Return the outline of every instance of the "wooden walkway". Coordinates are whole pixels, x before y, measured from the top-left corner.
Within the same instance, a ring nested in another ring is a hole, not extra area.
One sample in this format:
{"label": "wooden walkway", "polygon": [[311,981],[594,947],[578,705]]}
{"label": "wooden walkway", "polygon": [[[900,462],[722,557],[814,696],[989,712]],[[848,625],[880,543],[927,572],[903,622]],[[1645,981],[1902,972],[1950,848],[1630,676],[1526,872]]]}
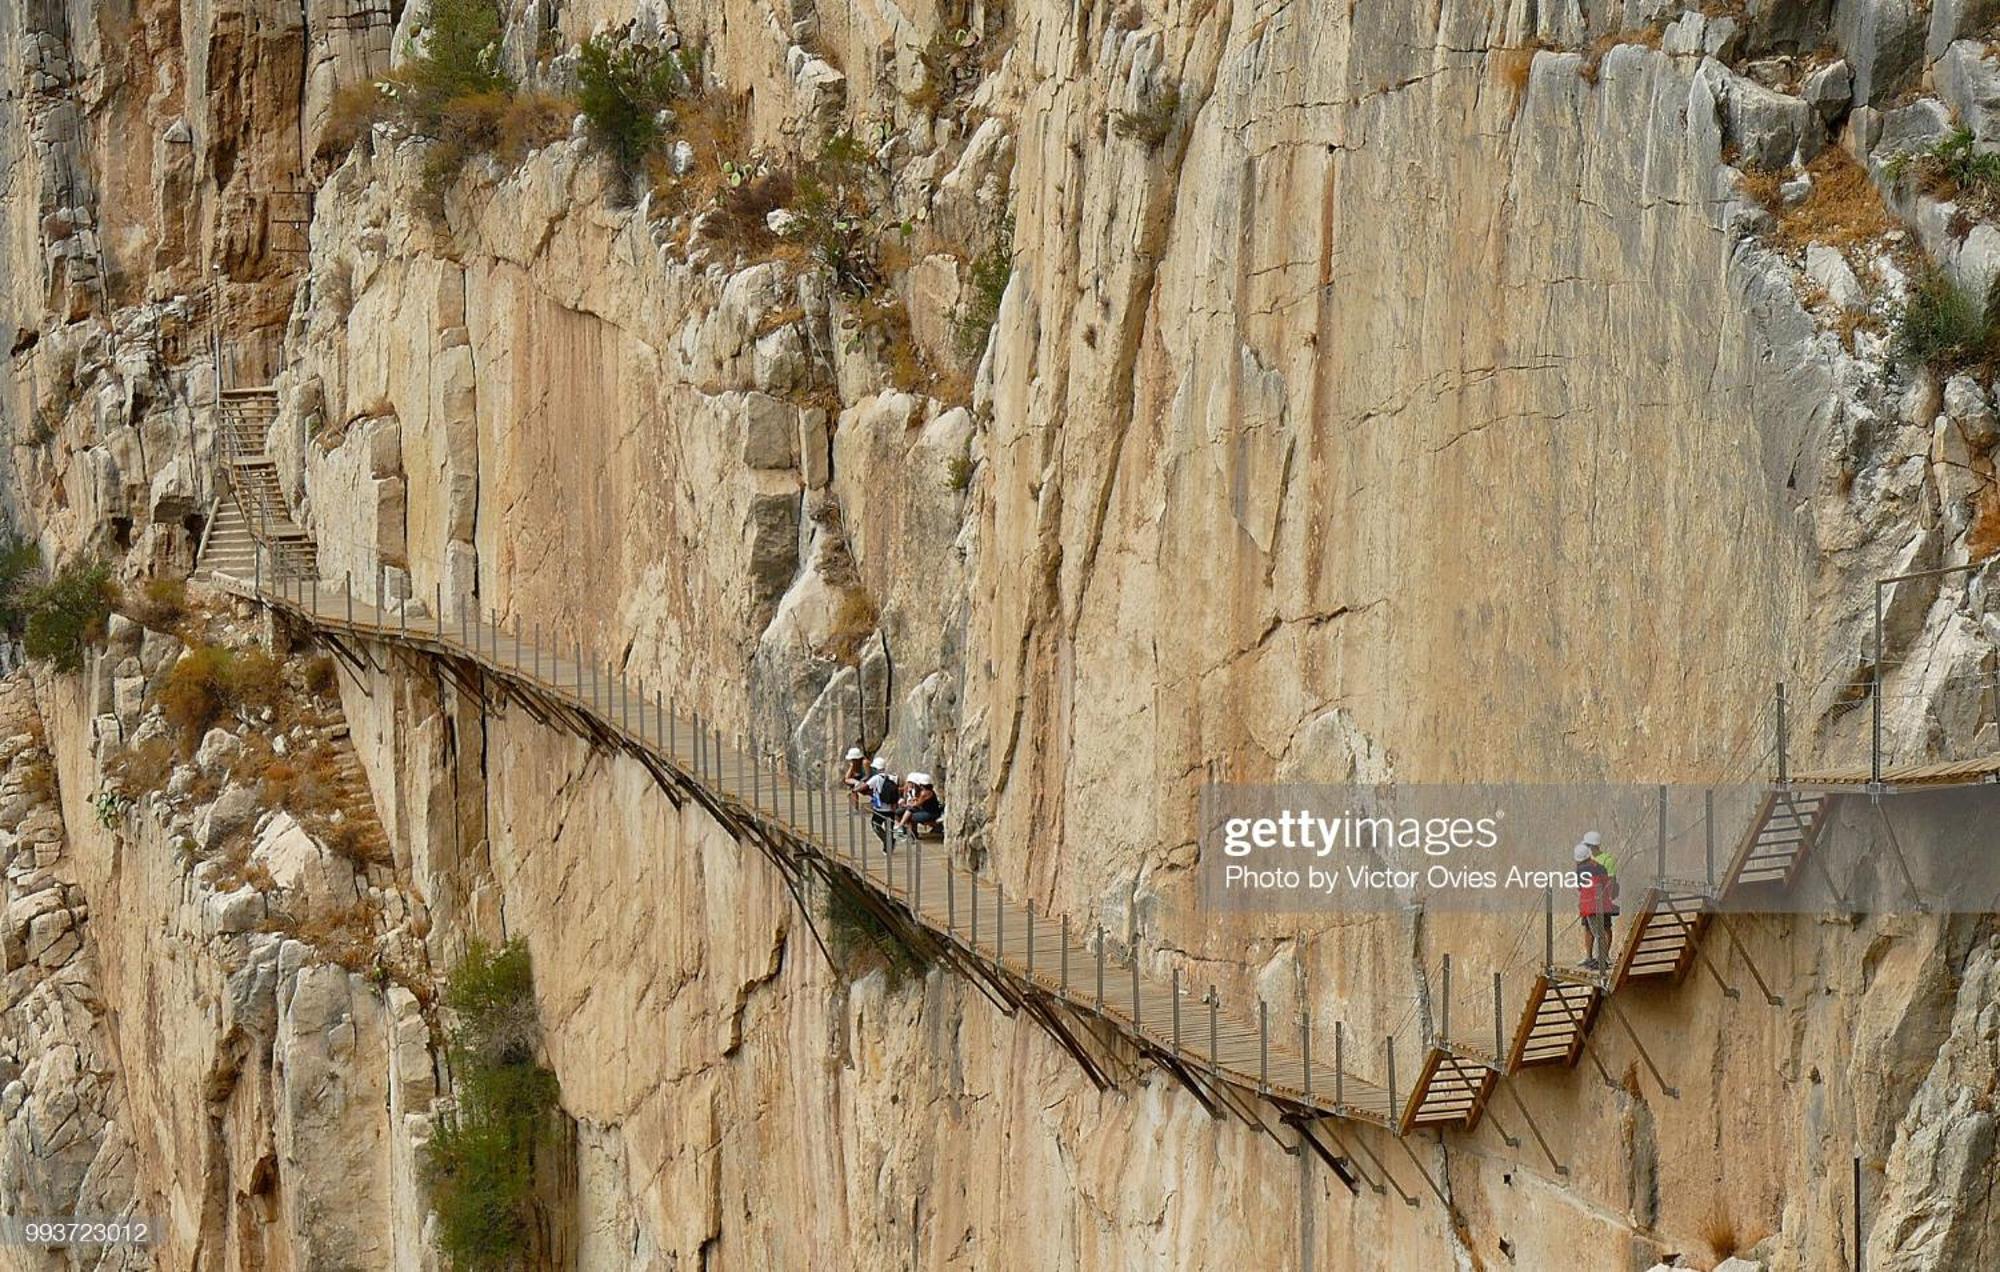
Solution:
{"label": "wooden walkway", "polygon": [[[1592,1058],[1588,1035],[1606,1014],[1626,1025],[1613,995],[1641,981],[1677,982],[1706,957],[1701,947],[1723,901],[1789,886],[1816,845],[1830,807],[1853,779],[1824,773],[1769,792],[1745,828],[1718,886],[1660,880],[1626,909],[1623,943],[1604,970],[1556,964],[1551,909],[1545,955],[1509,1036],[1496,976],[1492,1046],[1452,1039],[1448,1014],[1414,1057],[1398,1056],[1394,1037],[1352,1038],[1336,1026],[1331,1041],[1305,1021],[1278,1022],[1183,985],[1177,971],[1162,972],[958,864],[940,842],[899,841],[890,849],[841,792],[723,735],[658,692],[630,684],[575,650],[566,655],[498,625],[322,587],[312,576],[313,548],[261,477],[262,463],[238,464],[229,471],[245,521],[254,509],[265,527],[250,566],[223,560],[208,574],[214,585],[272,608],[318,636],[359,673],[374,666],[372,648],[386,646],[432,659],[470,696],[514,701],[541,722],[638,759],[677,806],[692,799],[780,870],[810,925],[812,890],[839,894],[877,919],[903,945],[960,973],[1005,1011],[1030,1017],[1070,1054],[1101,1089],[1127,1079],[1141,1063],[1159,1067],[1188,1089],[1216,1117],[1235,1116],[1294,1153],[1307,1146],[1352,1189],[1389,1187],[1415,1205],[1362,1135],[1342,1140],[1342,1122],[1403,1135],[1425,1128],[1472,1130],[1509,1073]],[[1994,759],[1896,770],[1898,785],[1993,781],[2000,764]],[[263,429],[257,423],[231,449],[261,448]],[[1559,1173],[1567,1172],[1530,1121],[1536,1141]],[[1412,1154],[1435,1195],[1445,1194]]]}
{"label": "wooden walkway", "polygon": [[[676,803],[692,798],[781,867],[810,920],[806,884],[838,889],[865,906],[911,947],[966,974],[1004,1010],[1028,1012],[1105,1087],[1118,1082],[1136,1061],[1158,1065],[1195,1093],[1215,1116],[1236,1115],[1297,1151],[1281,1127],[1294,1126],[1352,1188],[1357,1178],[1348,1157],[1322,1143],[1329,1118],[1396,1130],[1437,1119],[1441,1092],[1453,1065],[1425,1060],[1423,1095],[1407,1083],[1391,1095],[1392,1072],[1357,1072],[1360,1039],[1317,1045],[1305,1028],[1210,999],[1171,973],[1158,973],[1101,938],[967,870],[940,842],[899,840],[890,852],[843,792],[795,774],[781,760],[746,749],[657,692],[614,678],[609,669],[524,639],[519,630],[385,604],[289,575],[274,581],[260,571],[251,581],[215,574],[215,585],[268,606],[315,633],[358,672],[372,664],[368,645],[385,645],[436,659],[469,694],[498,693],[546,723],[639,758]],[[1386,1039],[1371,1039],[1373,1056],[1388,1068]]]}

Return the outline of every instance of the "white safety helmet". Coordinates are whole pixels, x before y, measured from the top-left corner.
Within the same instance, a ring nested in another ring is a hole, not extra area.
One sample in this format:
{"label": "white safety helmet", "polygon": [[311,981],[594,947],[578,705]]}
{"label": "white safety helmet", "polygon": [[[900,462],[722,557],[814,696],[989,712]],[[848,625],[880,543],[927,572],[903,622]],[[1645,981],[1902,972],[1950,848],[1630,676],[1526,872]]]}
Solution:
{"label": "white safety helmet", "polygon": [[931,778],[928,773],[920,772],[912,772],[908,777],[908,781],[914,785],[927,787],[931,785]]}
{"label": "white safety helmet", "polygon": [[864,758],[864,753],[862,749],[858,747],[850,747],[845,754],[845,759],[849,761],[860,760]]}
{"label": "white safety helmet", "polygon": [[1592,854],[1588,844],[1580,843],[1574,849],[1574,860],[1579,864],[1590,861]]}
{"label": "white safety helmet", "polygon": [[871,767],[877,771],[886,771],[888,766],[886,761],[883,757],[878,755],[871,762]]}
{"label": "white safety helmet", "polygon": [[1592,830],[1583,835],[1582,844],[1592,849],[1599,847],[1603,841],[1599,832]]}

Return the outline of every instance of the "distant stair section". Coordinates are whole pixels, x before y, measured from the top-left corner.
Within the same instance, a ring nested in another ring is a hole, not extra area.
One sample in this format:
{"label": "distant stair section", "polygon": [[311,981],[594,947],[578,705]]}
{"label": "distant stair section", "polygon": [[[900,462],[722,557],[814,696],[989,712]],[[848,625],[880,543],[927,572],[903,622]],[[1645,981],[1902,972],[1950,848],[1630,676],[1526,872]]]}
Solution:
{"label": "distant stair section", "polygon": [[266,572],[270,578],[300,579],[317,577],[317,557],[311,538],[293,520],[269,446],[270,429],[278,413],[277,392],[270,386],[221,390],[219,436],[223,447],[227,495],[218,501],[197,568],[197,576],[209,580],[220,574],[247,582]]}

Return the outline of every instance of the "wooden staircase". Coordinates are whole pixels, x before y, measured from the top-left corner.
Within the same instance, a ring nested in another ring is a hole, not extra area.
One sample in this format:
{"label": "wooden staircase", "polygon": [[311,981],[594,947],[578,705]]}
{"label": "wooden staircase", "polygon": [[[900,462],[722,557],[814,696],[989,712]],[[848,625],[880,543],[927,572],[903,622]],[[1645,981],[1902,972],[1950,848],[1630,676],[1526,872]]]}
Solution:
{"label": "wooden staircase", "polygon": [[317,576],[316,548],[307,533],[293,520],[275,462],[269,452],[269,434],[279,410],[276,389],[268,386],[221,390],[219,436],[222,443],[229,498],[217,502],[213,523],[196,569],[199,577],[212,578],[219,574],[248,580],[261,569],[272,571],[274,577],[309,578]]}
{"label": "wooden staircase", "polygon": [[1776,789],[1767,794],[1757,815],[1723,878],[1724,893],[1739,888],[1767,886],[1785,887],[1794,880],[1800,865],[1817,842],[1832,797],[1824,793]]}

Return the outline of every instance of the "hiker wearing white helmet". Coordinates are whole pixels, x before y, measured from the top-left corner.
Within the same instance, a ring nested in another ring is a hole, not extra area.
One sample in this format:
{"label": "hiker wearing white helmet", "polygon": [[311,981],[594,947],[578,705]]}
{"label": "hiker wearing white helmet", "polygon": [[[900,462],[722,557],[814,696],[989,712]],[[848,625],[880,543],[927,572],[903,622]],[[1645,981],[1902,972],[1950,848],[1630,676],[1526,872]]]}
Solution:
{"label": "hiker wearing white helmet", "polygon": [[845,754],[845,766],[842,776],[842,783],[851,793],[858,787],[866,775],[865,764],[865,754],[859,746],[848,748]]}
{"label": "hiker wearing white helmet", "polygon": [[1613,906],[1610,894],[1610,876],[1593,856],[1591,844],[1580,842],[1573,850],[1579,889],[1579,910],[1586,947],[1586,957],[1581,966],[1588,970],[1602,971],[1607,969],[1611,944]]}
{"label": "hiker wearing white helmet", "polygon": [[920,836],[941,829],[943,807],[930,773],[917,771],[908,775],[908,791],[903,802],[898,827],[905,835]]}
{"label": "hiker wearing white helmet", "polygon": [[[1601,834],[1595,830],[1590,830],[1583,835],[1581,845],[1589,849],[1589,854],[1605,871],[1615,881],[1617,873],[1617,861],[1608,850],[1604,848]],[[1616,892],[1614,887],[1613,896],[1615,900]]]}
{"label": "hiker wearing white helmet", "polygon": [[900,798],[901,790],[897,777],[889,771],[886,760],[878,754],[871,762],[872,773],[863,781],[861,789],[867,796],[871,812],[879,816],[893,813]]}

